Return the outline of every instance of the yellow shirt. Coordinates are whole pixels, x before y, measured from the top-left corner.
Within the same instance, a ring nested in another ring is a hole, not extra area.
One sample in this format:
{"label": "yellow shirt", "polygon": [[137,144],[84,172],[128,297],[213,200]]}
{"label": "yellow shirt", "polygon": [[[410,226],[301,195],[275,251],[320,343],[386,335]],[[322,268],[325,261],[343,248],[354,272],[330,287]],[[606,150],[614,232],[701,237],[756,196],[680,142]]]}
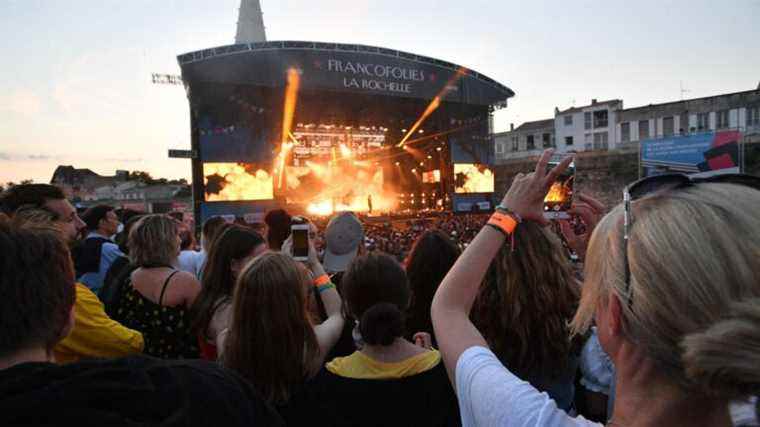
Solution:
{"label": "yellow shirt", "polygon": [[349,356],[335,358],[325,366],[331,372],[340,376],[357,379],[396,379],[415,375],[429,370],[438,365],[441,361],[441,356],[438,350],[430,350],[402,361],[390,363],[381,362],[371,358],[360,351],[355,352]]}
{"label": "yellow shirt", "polygon": [[57,362],[62,363],[74,362],[84,358],[115,358],[143,352],[144,342],[140,332],[127,328],[112,319],[105,313],[103,304],[91,290],[81,283],[76,283],[76,300],[74,306],[75,324],[70,334],[55,346],[54,351]]}

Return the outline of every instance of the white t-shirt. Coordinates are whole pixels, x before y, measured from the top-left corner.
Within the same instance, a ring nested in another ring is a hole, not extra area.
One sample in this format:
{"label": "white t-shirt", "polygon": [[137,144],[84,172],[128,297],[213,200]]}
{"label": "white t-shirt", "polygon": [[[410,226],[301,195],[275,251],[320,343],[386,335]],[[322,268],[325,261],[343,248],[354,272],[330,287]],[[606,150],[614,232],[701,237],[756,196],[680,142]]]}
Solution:
{"label": "white t-shirt", "polygon": [[180,253],[177,259],[177,266],[179,270],[188,272],[198,277],[205,261],[206,256],[205,252],[201,251],[183,250]]}
{"label": "white t-shirt", "polygon": [[467,349],[458,359],[455,371],[456,390],[459,404],[463,427],[478,426],[546,426],[550,427],[581,426],[603,426],[581,417],[571,417],[561,410],[547,394],[539,391],[527,382],[523,381],[507,370],[488,348],[475,346]]}

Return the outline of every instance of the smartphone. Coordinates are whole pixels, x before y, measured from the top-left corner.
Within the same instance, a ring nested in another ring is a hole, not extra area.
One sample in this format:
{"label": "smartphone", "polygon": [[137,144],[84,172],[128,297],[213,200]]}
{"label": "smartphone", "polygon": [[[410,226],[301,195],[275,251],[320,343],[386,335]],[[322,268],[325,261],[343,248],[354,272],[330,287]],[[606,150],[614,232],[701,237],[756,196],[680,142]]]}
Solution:
{"label": "smartphone", "polygon": [[309,223],[297,223],[291,225],[291,234],[293,243],[292,252],[293,259],[297,261],[307,261],[309,253]]}
{"label": "smartphone", "polygon": [[[571,208],[572,204],[576,169],[573,160],[562,174],[560,174],[552,184],[544,201],[544,216],[548,219],[569,219],[570,217],[567,211]],[[558,165],[562,159],[553,159],[547,164],[549,171]]]}

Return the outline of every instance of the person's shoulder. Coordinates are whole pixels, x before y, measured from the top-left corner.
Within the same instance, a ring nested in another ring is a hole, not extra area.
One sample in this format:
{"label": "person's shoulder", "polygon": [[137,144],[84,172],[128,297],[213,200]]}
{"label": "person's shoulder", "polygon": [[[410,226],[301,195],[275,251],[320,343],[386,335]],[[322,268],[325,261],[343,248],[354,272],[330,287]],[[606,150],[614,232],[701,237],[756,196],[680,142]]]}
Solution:
{"label": "person's shoulder", "polygon": [[178,270],[174,275],[172,280],[176,280],[177,282],[187,286],[200,287],[200,283],[194,274],[182,270]]}

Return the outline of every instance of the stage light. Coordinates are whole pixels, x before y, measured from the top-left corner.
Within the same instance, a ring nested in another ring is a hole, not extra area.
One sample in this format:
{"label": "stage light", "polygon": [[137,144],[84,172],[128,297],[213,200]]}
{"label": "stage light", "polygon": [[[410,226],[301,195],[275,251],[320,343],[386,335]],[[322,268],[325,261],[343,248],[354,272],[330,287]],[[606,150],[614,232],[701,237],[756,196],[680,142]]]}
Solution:
{"label": "stage light", "polygon": [[406,129],[402,129],[402,133],[406,133],[407,130]]}
{"label": "stage light", "polygon": [[441,147],[437,147],[436,150],[437,151],[439,152],[443,149]]}
{"label": "stage light", "polygon": [[424,133],[424,131],[425,130],[421,129],[418,131],[420,134]]}
{"label": "stage light", "polygon": [[420,162],[420,166],[424,166],[424,162]]}
{"label": "stage light", "polygon": [[395,165],[398,166],[400,165],[400,162],[395,162]]}
{"label": "stage light", "polygon": [[427,156],[428,159],[432,159],[432,156],[430,155]]}
{"label": "stage light", "polygon": [[417,172],[416,168],[415,168],[411,169],[412,174],[413,173],[416,173]]}

